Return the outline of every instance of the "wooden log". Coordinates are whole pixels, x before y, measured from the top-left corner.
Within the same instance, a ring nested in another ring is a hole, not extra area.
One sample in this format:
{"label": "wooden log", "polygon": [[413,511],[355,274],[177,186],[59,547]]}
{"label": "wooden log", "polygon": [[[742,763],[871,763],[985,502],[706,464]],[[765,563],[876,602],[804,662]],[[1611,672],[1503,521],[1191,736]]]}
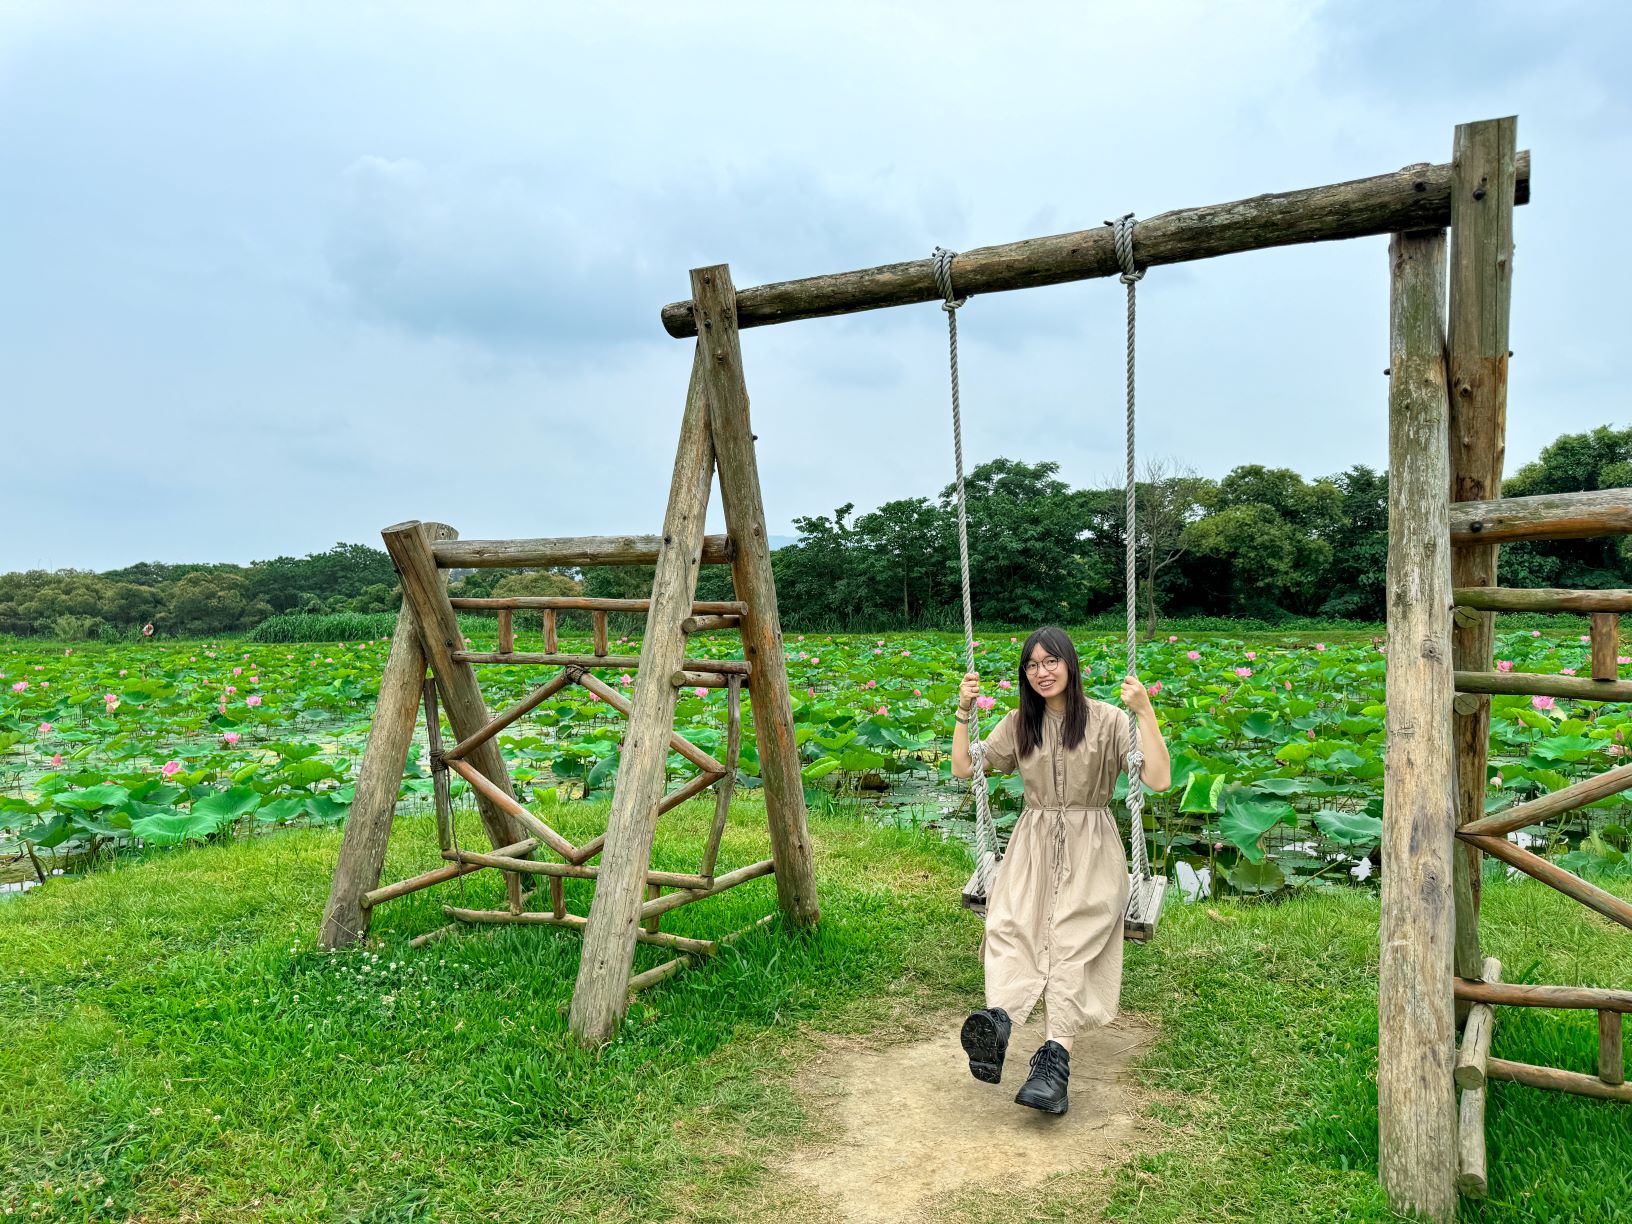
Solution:
{"label": "wooden log", "polygon": [[1595,1076],[1492,1057],[1489,1061],[1488,1070],[1490,1078],[1524,1084],[1530,1086],[1612,1101],[1632,1102],[1632,1084],[1610,1085]]}
{"label": "wooden log", "polygon": [[595,656],[605,658],[608,654],[608,613],[598,610],[592,613],[593,633],[593,651]]}
{"label": "wooden log", "polygon": [[[1495,1021],[1494,1004],[1483,1003],[1470,1006],[1455,1064],[1454,1081],[1457,1087],[1463,1090],[1483,1090],[1486,1078],[1486,1067]],[[1490,956],[1484,961],[1482,981],[1495,982],[1500,980],[1501,965],[1499,960]]]}
{"label": "wooden log", "polygon": [[[791,698],[738,330],[736,294],[727,265],[693,269],[691,277],[700,348],[706,355],[702,368],[726,525],[736,549],[732,567],[734,592],[748,605],[739,625],[745,658],[751,665],[749,683],[780,909],[794,931],[815,925],[820,915],[809,839],[799,749],[794,733]],[[685,663],[687,671],[710,670]]]}
{"label": "wooden log", "polygon": [[496,716],[472,735],[460,741],[445,753],[444,757],[449,760],[463,759],[474,748],[487,741],[560,691],[573,681],[569,671],[563,671]]}
{"label": "wooden log", "polygon": [[1626,927],[1632,930],[1632,904],[1586,881],[1546,859],[1536,855],[1502,838],[1473,836],[1465,838],[1469,843]]}
{"label": "wooden log", "polygon": [[[628,535],[500,540],[460,540],[434,550],[437,565],[446,569],[481,568],[580,568],[592,566],[654,565],[663,547],[662,537]],[[727,535],[708,535],[702,539],[700,564],[731,564],[732,552]]]}
{"label": "wooden log", "polygon": [[[616,669],[635,672],[641,664],[640,656],[610,655],[600,656],[557,653],[518,652],[508,655],[489,652],[459,650],[452,653],[453,660],[465,664],[494,664]],[[751,675],[751,664],[743,660],[729,659],[685,659],[684,665],[686,669],[703,673],[726,675]]]}
{"label": "wooden log", "polygon": [[1488,586],[1454,589],[1452,598],[1458,606],[1476,610],[1500,612],[1574,613],[1632,612],[1632,589],[1579,590],[1550,588],[1507,588]]}
{"label": "wooden log", "polygon": [[[1451,222],[1452,166],[1422,164],[1375,177],[1297,191],[1263,195],[1231,203],[1171,211],[1140,221],[1136,235],[1141,268],[1274,247],[1442,227]],[[941,300],[929,258],[748,288],[738,294],[738,326],[747,327]],[[1120,274],[1108,226],[965,251],[957,257],[954,278],[959,291],[973,296]],[[696,335],[694,302],[684,301],[663,306],[660,319],[668,334],[680,339]],[[1526,203],[1529,197],[1529,153],[1519,154],[1515,202]]]}
{"label": "wooden log", "polygon": [[513,613],[510,609],[500,609],[498,613],[498,651],[502,654],[509,654],[514,652]]}
{"label": "wooden log", "polygon": [[554,654],[558,652],[558,633],[557,612],[552,609],[545,609],[542,614],[542,624],[544,643],[544,650],[546,654]]}
{"label": "wooden log", "polygon": [[[449,604],[445,583],[434,561],[429,531],[419,522],[406,522],[385,529],[381,535],[401,579],[404,601],[413,605],[417,630],[455,736],[463,740],[481,729],[491,719],[473,669],[452,657],[464,645],[455,612]],[[522,839],[522,829],[489,793],[477,791],[478,810],[492,846],[512,844]],[[513,800],[508,771],[496,745],[490,742],[473,749],[467,762],[492,783],[494,790]],[[519,878],[511,876],[506,883],[513,900],[519,900]]]}
{"label": "wooden log", "polygon": [[1601,1011],[1606,1010],[1622,1013],[1632,1012],[1632,990],[1619,990],[1610,988],[1475,982],[1456,978],[1454,986],[1457,996],[1468,1001],[1501,1005]]}
{"label": "wooden log", "polygon": [[1632,681],[1596,681],[1589,677],[1508,672],[1457,671],[1455,680],[1457,690],[1465,693],[1540,696],[1590,701],[1615,702],[1632,701]]}
{"label": "wooden log", "polygon": [[593,1046],[608,1041],[627,1010],[630,973],[658,807],[664,795],[676,697],[667,677],[681,665],[686,641],[679,628],[694,601],[714,459],[703,376],[704,352],[700,344],[695,353],[661,539],[656,548],[652,598],[607,830],[600,879],[593,898],[569,1016],[569,1029],[580,1043]]}
{"label": "wooden log", "polygon": [[730,778],[732,772],[728,769],[721,773],[700,772],[682,786],[666,795],[659,807],[659,813],[663,814],[680,805],[709,787]]}
{"label": "wooden log", "polygon": [[1488,1196],[1487,1157],[1485,1135],[1485,1110],[1487,1094],[1485,1086],[1474,1089],[1465,1089],[1460,1092],[1459,1111],[1457,1189],[1465,1197],[1482,1199]]}
{"label": "wooden log", "polygon": [[641,907],[640,916],[644,918],[663,913],[721,893],[749,881],[775,872],[775,860],[767,859],[716,877],[707,888],[688,889],[676,891],[656,901],[647,902]]}
{"label": "wooden log", "polygon": [[[371,908],[405,895],[484,869],[481,865],[451,864],[390,885],[372,890],[362,896],[362,905]],[[498,849],[497,853],[512,855],[523,854],[535,849],[538,844],[535,839],[529,838]]]}
{"label": "wooden log", "polygon": [[422,948],[447,936],[460,929],[458,923],[450,923],[415,937],[409,941],[409,947],[413,949]]}
{"label": "wooden log", "polygon": [[[365,938],[371,916],[362,896],[378,887],[409,750],[420,705],[427,663],[410,602],[403,600],[380,681],[379,690],[330,891],[318,935],[318,945],[326,950],[350,946]],[[430,523],[425,528],[436,539],[452,538],[457,532],[445,524]]]}
{"label": "wooden log", "polygon": [[741,618],[737,615],[693,615],[682,622],[682,631],[689,636],[719,631],[740,629]]}
{"label": "wooden log", "polygon": [[[649,876],[645,894],[645,900],[650,901],[658,899],[662,896],[662,885],[650,882]],[[647,933],[658,931],[662,916],[656,915],[643,920],[642,927]]]}
{"label": "wooden log", "polygon": [[564,895],[564,880],[559,877],[553,877],[548,880],[552,915],[558,919],[563,918],[566,914]]}
{"label": "wooden log", "polygon": [[674,671],[670,678],[671,685],[676,688],[707,688],[714,689],[727,687],[727,676],[723,674],[683,670]]}
{"label": "wooden log", "polygon": [[[709,753],[693,744],[672,729],[672,718],[668,738],[669,747],[688,761],[710,774],[719,775],[725,773],[725,766]],[[578,683],[600,698],[603,702],[627,718],[632,718],[634,708],[629,699],[597,677],[587,672],[579,676]],[[660,806],[657,811],[668,810]]]}
{"label": "wooden log", "polygon": [[[593,866],[528,859],[470,850],[455,849],[444,852],[444,857],[457,861],[500,870],[562,878],[597,879],[602,869]],[[645,874],[647,884],[692,889],[709,887],[713,881],[696,874],[671,872],[648,869]]]}
{"label": "wooden log", "polygon": [[[1453,148],[1447,365],[1450,394],[1450,498],[1453,503],[1500,498],[1504,462],[1511,283],[1513,196],[1516,180],[1516,118],[1457,126]],[[1480,697],[1466,714],[1457,713],[1452,722],[1457,768],[1456,826],[1481,818],[1487,787],[1490,702]],[[1476,977],[1483,962],[1478,937],[1482,869],[1477,851],[1465,843],[1455,847],[1455,889],[1457,897],[1456,973]],[[1487,613],[1452,628],[1452,662],[1458,672],[1490,670],[1494,637],[1493,617]],[[1491,585],[1497,582],[1498,550],[1494,544],[1454,541],[1451,579],[1456,587]]]}
{"label": "wooden log", "polygon": [[[640,990],[667,979],[695,962],[696,956],[686,955],[667,962],[632,978],[629,985],[629,991],[631,995]],[[709,946],[708,953],[717,952],[719,948],[729,945],[748,933],[774,920],[775,914],[767,915],[756,922],[722,937]]]}
{"label": "wooden log", "polygon": [[451,784],[442,748],[439,712],[434,679],[427,678],[423,685],[423,697],[427,729],[427,738],[433,781],[433,801],[439,849],[446,851],[453,845],[453,822],[451,798]]}
{"label": "wooden log", "polygon": [[1618,1086],[1625,1083],[1622,1012],[1604,1009],[1598,1012],[1599,1043],[1598,1062],[1598,1077],[1607,1085]]}
{"label": "wooden log", "polygon": [[[497,910],[477,910],[459,907],[444,906],[444,913],[460,923],[483,925],[524,925],[557,926],[582,932],[588,921],[581,916],[566,914],[561,916],[535,911],[528,911],[518,914]],[[638,936],[638,942],[681,951],[691,955],[706,956],[716,950],[716,941],[694,939],[661,932],[648,932],[643,929]]]}
{"label": "wooden log", "polygon": [[1453,544],[1502,543],[1523,540],[1556,540],[1632,534],[1632,489],[1617,489],[1453,503],[1449,511]]}
{"label": "wooden log", "polygon": [[568,857],[576,852],[576,847],[513,797],[505,793],[463,759],[448,761],[450,768],[459,774],[475,791],[479,799],[484,797],[498,806],[526,829],[543,844],[564,857]]}
{"label": "wooden log", "polygon": [[723,835],[728,819],[740,757],[741,719],[741,683],[734,677],[729,679],[728,702],[728,726],[726,772],[720,779],[716,791],[716,811],[699,873],[712,882]]}
{"label": "wooden log", "polygon": [[[639,598],[613,598],[570,596],[517,596],[513,597],[461,597],[450,599],[451,605],[460,610],[503,610],[599,611],[629,614],[644,614],[649,610],[650,600]],[[739,601],[693,601],[691,613],[695,616],[740,616],[746,605]]]}
{"label": "wooden log", "polygon": [[1619,677],[1618,662],[1619,644],[1618,615],[1611,613],[1594,613],[1590,620],[1591,666],[1591,678],[1597,682],[1616,681]]}
{"label": "wooden log", "polygon": [[1541,823],[1632,788],[1632,765],[1623,765],[1524,803],[1518,804],[1463,826],[1458,832],[1459,836],[1485,836],[1504,837],[1516,830]]}
{"label": "wooden log", "polygon": [[1445,516],[1449,483],[1443,317],[1445,244],[1443,232],[1396,235],[1391,243],[1391,371],[1389,386],[1389,542],[1387,568],[1388,649],[1386,774],[1382,839],[1378,1097],[1381,1183],[1395,1209],[1447,1220],[1455,1204],[1457,1121],[1452,1076],[1455,1047],[1454,999],[1450,988],[1455,930],[1452,879],[1455,767],[1451,739],[1451,551]]}

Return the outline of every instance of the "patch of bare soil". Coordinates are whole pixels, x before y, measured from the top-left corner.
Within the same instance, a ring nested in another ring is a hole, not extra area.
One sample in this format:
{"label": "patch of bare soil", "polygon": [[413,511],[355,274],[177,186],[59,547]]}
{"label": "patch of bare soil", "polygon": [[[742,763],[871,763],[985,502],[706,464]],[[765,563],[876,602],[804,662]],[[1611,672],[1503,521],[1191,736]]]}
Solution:
{"label": "patch of bare soil", "polygon": [[796,1150],[777,1163],[779,1175],[805,1191],[815,1217],[853,1224],[924,1224],[945,1219],[967,1224],[969,1195],[989,1191],[1008,1194],[1059,1173],[1095,1173],[1122,1163],[1135,1151],[1135,1140],[1151,1125],[1128,1071],[1154,1039],[1154,1028],[1140,1016],[1124,1014],[1114,1025],[1078,1037],[1071,1059],[1070,1111],[1060,1118],[1015,1104],[1012,1098],[1027,1076],[1029,1058],[1044,1038],[1040,1022],[1014,1033],[999,1086],[974,1080],[957,1037],[962,1016],[949,1016],[931,1039],[879,1049],[839,1048],[818,1056],[803,1076],[813,1112],[829,1115],[839,1138],[820,1147]]}

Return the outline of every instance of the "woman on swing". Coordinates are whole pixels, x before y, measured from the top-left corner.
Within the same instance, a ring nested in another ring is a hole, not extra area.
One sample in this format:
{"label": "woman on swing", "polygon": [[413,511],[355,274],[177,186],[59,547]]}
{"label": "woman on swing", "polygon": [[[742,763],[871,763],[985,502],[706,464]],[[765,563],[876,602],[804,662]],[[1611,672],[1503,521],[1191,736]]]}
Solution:
{"label": "woman on swing", "polygon": [[[1085,696],[1077,652],[1064,630],[1046,626],[1027,637],[1020,659],[1020,706],[1002,719],[983,742],[986,772],[1011,773],[1018,767],[1024,786],[1024,807],[990,889],[983,947],[987,1006],[967,1017],[960,1037],[975,1078],[999,1083],[1012,1025],[1024,1024],[1039,999],[1045,1006],[1046,1040],[1030,1061],[1031,1074],[1015,1098],[1018,1103],[1055,1114],[1066,1113],[1070,1050],[1076,1033],[1111,1022],[1118,1015],[1123,955],[1123,922],[1129,890],[1127,857],[1109,804],[1129,751],[1129,727],[1123,709]],[[1171,785],[1170,759],[1145,686],[1131,673],[1121,683],[1121,701],[1138,719],[1143,782],[1157,792]],[[962,679],[953,743],[952,772],[958,779],[971,776],[968,723],[981,683],[972,671]]]}

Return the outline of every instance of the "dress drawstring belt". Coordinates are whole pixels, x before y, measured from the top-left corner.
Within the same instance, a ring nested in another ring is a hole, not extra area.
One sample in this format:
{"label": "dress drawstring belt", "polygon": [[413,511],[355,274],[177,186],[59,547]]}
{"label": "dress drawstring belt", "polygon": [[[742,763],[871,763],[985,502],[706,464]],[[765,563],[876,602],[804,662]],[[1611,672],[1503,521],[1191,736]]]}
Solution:
{"label": "dress drawstring belt", "polygon": [[1029,809],[1049,818],[1047,836],[1050,853],[1050,875],[1057,887],[1066,866],[1067,832],[1065,817],[1067,813],[1081,813],[1108,812],[1109,808],[1098,808],[1079,806],[1050,806]]}

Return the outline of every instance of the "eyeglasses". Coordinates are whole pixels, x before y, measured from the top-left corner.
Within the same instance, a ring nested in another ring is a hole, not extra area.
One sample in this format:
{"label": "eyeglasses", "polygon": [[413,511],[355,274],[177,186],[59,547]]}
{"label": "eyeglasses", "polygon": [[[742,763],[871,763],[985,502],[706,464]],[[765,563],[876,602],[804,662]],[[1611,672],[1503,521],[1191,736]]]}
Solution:
{"label": "eyeglasses", "polygon": [[1046,656],[1041,660],[1033,660],[1026,663],[1023,670],[1027,676],[1035,675],[1040,671],[1047,671],[1051,672],[1059,669],[1063,665],[1061,660],[1051,656]]}

